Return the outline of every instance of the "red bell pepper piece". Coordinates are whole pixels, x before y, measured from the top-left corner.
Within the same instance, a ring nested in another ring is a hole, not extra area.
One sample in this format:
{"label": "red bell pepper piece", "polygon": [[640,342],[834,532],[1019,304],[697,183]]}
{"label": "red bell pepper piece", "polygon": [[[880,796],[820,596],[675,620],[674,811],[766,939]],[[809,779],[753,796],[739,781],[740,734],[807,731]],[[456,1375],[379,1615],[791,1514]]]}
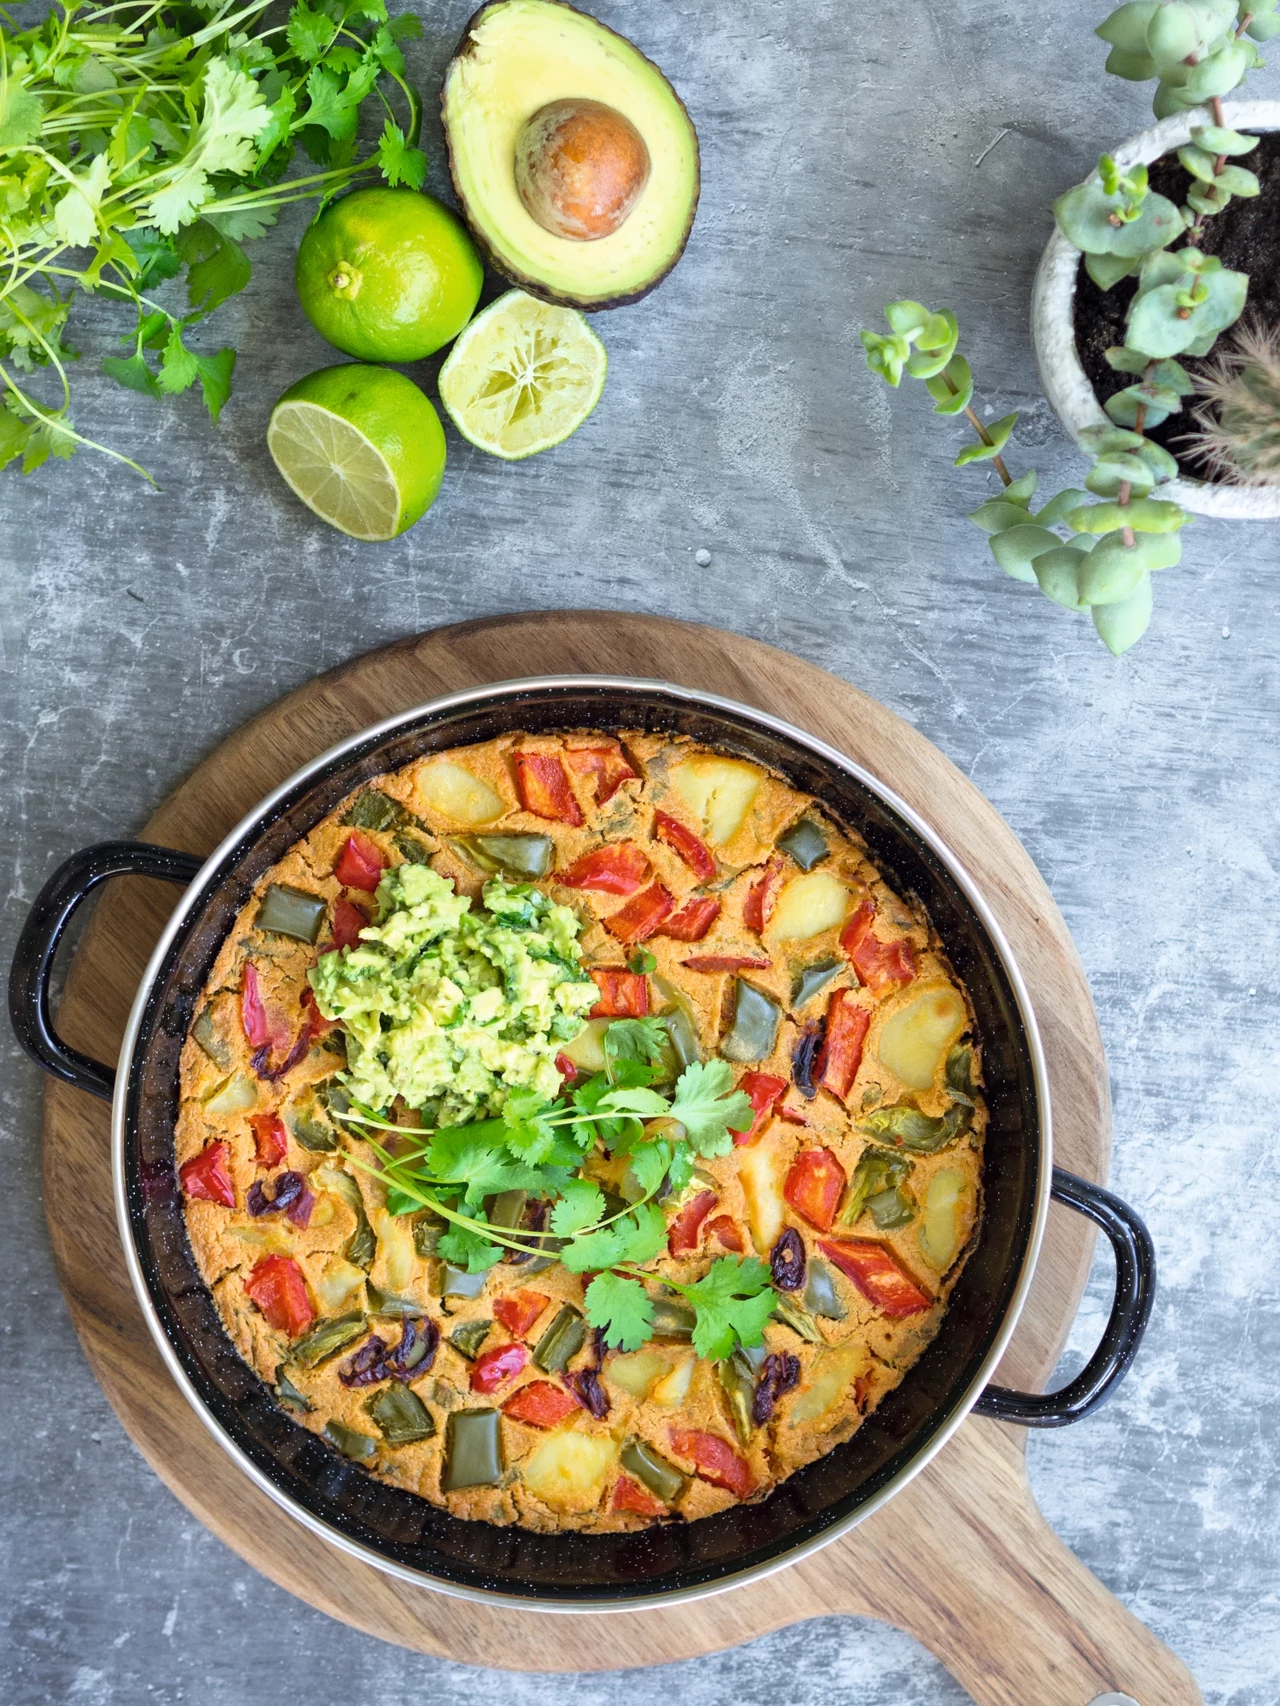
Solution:
{"label": "red bell pepper piece", "polygon": [[655,1517],[668,1515],[667,1508],[646,1488],[626,1474],[618,1474],[610,1506],[612,1512],[629,1512],[644,1516]]}
{"label": "red bell pepper piece", "polygon": [[532,1290],[521,1290],[498,1297],[493,1304],[493,1315],[515,1339],[524,1338],[550,1301],[548,1295]]}
{"label": "red bell pepper piece", "polygon": [[673,916],[667,919],[658,933],[671,939],[688,942],[701,941],[708,933],[720,915],[722,904],[718,897],[692,898]]}
{"label": "red bell pepper piece", "polygon": [[333,902],[332,913],[334,947],[339,950],[354,945],[358,942],[360,931],[368,926],[369,920],[361,910],[343,896]]}
{"label": "red bell pepper piece", "polygon": [[503,1414],[512,1419],[530,1426],[549,1429],[558,1426],[581,1407],[578,1399],[564,1388],[550,1381],[537,1380],[523,1386],[501,1405]]}
{"label": "red bell pepper piece", "polygon": [[763,932],[768,922],[781,887],[784,873],[784,863],[780,856],[774,856],[768,861],[763,875],[748,890],[743,902],[743,919],[745,926],[759,934]]}
{"label": "red bell pepper piece", "polygon": [[579,1070],[575,1063],[562,1053],[558,1053],[555,1058],[555,1064],[562,1077],[564,1083],[571,1086],[576,1082],[579,1076]]}
{"label": "red bell pepper piece", "polygon": [[635,893],[644,883],[649,871],[649,862],[643,851],[633,843],[623,842],[600,847],[584,855],[566,870],[556,874],[554,880],[564,886],[626,896]]}
{"label": "red bell pepper piece", "polygon": [[740,1500],[749,1497],[756,1487],[750,1465],[721,1437],[704,1431],[674,1427],[668,1431],[671,1445],[676,1454],[691,1461],[698,1476],[712,1484],[732,1491]]}
{"label": "red bell pepper piece", "polygon": [[842,1101],[848,1097],[859,1068],[872,1015],[868,1009],[859,1005],[854,991],[846,988],[835,991],[829,1002],[824,1039],[814,1067],[815,1081]]}
{"label": "red bell pepper piece", "polygon": [[600,806],[607,803],[623,782],[636,778],[637,773],[625,757],[620,746],[615,745],[602,747],[568,749],[566,755],[569,764],[576,774],[595,778],[595,802]]}
{"label": "red bell pepper piece", "polygon": [[522,1343],[513,1343],[483,1352],[476,1360],[471,1370],[470,1383],[471,1390],[485,1394],[494,1392],[523,1369],[528,1359],[528,1351]]}
{"label": "red bell pepper piece", "polygon": [[376,890],[383,870],[387,862],[378,847],[358,830],[349,835],[333,868],[334,876],[343,886],[371,893]]}
{"label": "red bell pepper piece", "polygon": [[798,1126],[808,1127],[810,1123],[806,1116],[798,1110],[783,1105],[778,1111],[779,1117],[783,1120]]}
{"label": "red bell pepper piece", "polygon": [[245,1283],[246,1294],[259,1309],[270,1326],[295,1338],[315,1319],[316,1312],[310,1300],[302,1270],[293,1258],[273,1254],[264,1257],[256,1263]]}
{"label": "red bell pepper piece", "polygon": [[730,1215],[719,1215],[707,1222],[707,1235],[717,1240],[723,1248],[742,1254],[745,1248],[741,1229]]}
{"label": "red bell pepper piece", "polygon": [[255,1147],[255,1158],[258,1164],[267,1167],[275,1166],[285,1158],[287,1147],[287,1133],[281,1117],[276,1113],[258,1113],[249,1116],[249,1123],[254,1133]]}
{"label": "red bell pepper piece", "polygon": [[656,837],[673,851],[694,873],[700,882],[710,882],[716,875],[717,869],[715,859],[705,844],[693,831],[676,819],[660,811],[654,811],[653,830]]}
{"label": "red bell pepper piece", "polygon": [[661,884],[656,882],[627,900],[623,906],[604,921],[606,929],[618,939],[628,944],[644,941],[655,934],[674,909],[674,899]]}
{"label": "red bell pepper piece", "polygon": [[585,821],[560,758],[553,753],[517,753],[513,755],[518,792],[524,809],[540,817],[578,827]]}
{"label": "red bell pepper piece", "polygon": [[840,942],[862,983],[879,998],[912,981],[917,971],[914,949],[904,938],[885,943],[874,934],[872,926],[876,913],[875,903],[867,899],[856,909],[841,935]]}
{"label": "red bell pepper piece", "polygon": [[642,974],[619,970],[595,969],[589,974],[600,990],[600,998],[588,1017],[645,1017],[649,1010],[647,978]]}
{"label": "red bell pepper piece", "polygon": [[750,1143],[758,1136],[777,1103],[788,1087],[787,1081],[774,1075],[748,1070],[736,1087],[745,1093],[750,1101],[754,1116],[751,1126],[744,1131],[731,1132],[735,1146],[744,1146]]}
{"label": "red bell pepper piece", "polygon": [[234,1187],[229,1171],[230,1147],[226,1141],[217,1141],[207,1145],[196,1155],[183,1164],[179,1171],[182,1189],[189,1198],[217,1202],[230,1209],[236,1207]]}
{"label": "red bell pepper piece", "polygon": [[840,1162],[833,1152],[825,1148],[803,1151],[791,1166],[784,1184],[783,1195],[795,1211],[821,1231],[830,1231],[846,1182],[846,1175]]}
{"label": "red bell pepper piece", "polygon": [[246,961],[242,972],[241,1017],[243,1030],[247,1040],[253,1049],[274,1045],[278,1039],[278,1029],[269,1019],[259,991],[257,971],[252,961]]}
{"label": "red bell pepper piece", "polygon": [[851,1280],[864,1297],[886,1315],[894,1319],[904,1318],[930,1308],[933,1301],[901,1266],[885,1246],[875,1241],[842,1239],[818,1242],[820,1251]]}
{"label": "red bell pepper piece", "polygon": [[763,970],[770,968],[771,962],[766,958],[737,957],[733,956],[702,956],[687,959],[681,962],[685,968],[704,974],[735,972],[748,969]]}
{"label": "red bell pepper piece", "polygon": [[689,1254],[697,1249],[702,1224],[718,1200],[716,1193],[709,1190],[698,1193],[680,1208],[670,1224],[668,1241],[669,1253],[674,1256]]}

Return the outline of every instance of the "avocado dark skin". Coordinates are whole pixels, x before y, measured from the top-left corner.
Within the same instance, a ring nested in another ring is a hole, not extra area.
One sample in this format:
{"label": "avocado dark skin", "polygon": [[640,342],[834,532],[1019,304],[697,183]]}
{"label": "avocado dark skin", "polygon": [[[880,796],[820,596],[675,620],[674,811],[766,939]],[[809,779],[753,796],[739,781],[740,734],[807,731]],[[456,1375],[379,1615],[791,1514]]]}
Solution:
{"label": "avocado dark skin", "polygon": [[[485,262],[494,271],[535,298],[548,303],[593,312],[627,306],[640,301],[662,282],[683,256],[693,225],[700,196],[700,159],[696,146],[696,131],[681,98],[671,89],[672,98],[689,124],[695,145],[692,191],[687,219],[674,247],[663,259],[657,271],[635,290],[607,298],[584,299],[569,291],[555,291],[544,282],[527,276],[495,252],[481,221],[475,216],[461,187],[455,166],[454,143],[446,117],[443,126],[451,176],[458,207]],[[457,62],[469,58],[474,51],[473,33],[488,15],[501,9],[506,0],[492,0],[470,16],[446,71],[441,94],[442,118],[450,73]],[[667,83],[662,71],[636,49],[634,43],[610,29],[591,14],[562,0],[545,0],[563,10],[585,19],[603,35],[621,40]]]}

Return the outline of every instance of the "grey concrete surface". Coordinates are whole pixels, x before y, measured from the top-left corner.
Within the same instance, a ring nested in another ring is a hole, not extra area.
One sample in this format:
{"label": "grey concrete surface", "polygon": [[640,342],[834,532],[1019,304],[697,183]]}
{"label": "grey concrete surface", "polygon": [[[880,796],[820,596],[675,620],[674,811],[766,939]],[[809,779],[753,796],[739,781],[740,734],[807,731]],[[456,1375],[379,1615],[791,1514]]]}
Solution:
{"label": "grey concrete surface", "polygon": [[[331,358],[296,306],[290,278],[297,219],[254,248],[254,281],[204,336],[239,346],[235,396],[215,432],[190,397],[160,406],[112,388],[94,369],[114,334],[106,311],[78,319],[80,423],[154,470],[160,492],[93,456],[0,482],[0,743],[6,819],[1,958],[42,878],[75,846],[135,830],[181,775],[243,719],[320,669],[403,634],[490,612],[571,604],[672,613],[741,630],[815,661],[881,698],[940,745],[999,806],[1041,866],[1076,936],[1102,1016],[1116,1099],[1115,1185],[1148,1214],[1164,1280],[1145,1354],[1116,1402],[1090,1423],[1031,1442],[1032,1484],[1051,1522],[1101,1578],[1192,1665],[1212,1706],[1272,1706],[1280,1692],[1280,1426],[1275,1399],[1280,1326],[1275,1280],[1280,1221],[1276,778],[1280,537],[1275,526],[1199,524],[1186,535],[1185,567],[1161,577],[1150,636],[1122,662],[1109,658],[1086,624],[1001,576],[963,514],[991,488],[991,476],[950,466],[963,437],[916,393],[888,394],[864,372],[856,333],[903,293],[956,308],[986,407],[1024,410],[1010,458],[1061,485],[1085,471],[1039,397],[1026,328],[1031,277],[1053,197],[1147,119],[1149,91],[1103,77],[1097,3],[778,0],[605,0],[602,11],[670,71],[701,129],[706,174],[702,209],[685,262],[647,302],[599,323],[611,357],[610,383],[591,423],[554,454],[508,468],[449,438],[450,467],[435,512],[394,546],[358,547],[315,523],[280,486],[262,445],[269,405],[289,382]],[[929,1656],[895,1631],[830,1618],[671,1670],[543,1680],[432,1664],[338,1626],[259,1579],[189,1517],[137,1456],[92,1380],[61,1303],[42,1221],[37,1151],[41,1081],[5,1033],[0,1259],[5,1281],[0,1531],[1,1695],[8,1706],[262,1706],[283,1698],[326,1706],[409,1700],[637,1706],[660,1692],[707,1706],[856,1701],[862,1706],[958,1706],[965,1697]],[[471,0],[428,0],[412,70],[432,90]],[[1100,1259],[1068,1362],[1095,1340],[1110,1279]],[[438,134],[429,131],[435,187],[443,187]]]}

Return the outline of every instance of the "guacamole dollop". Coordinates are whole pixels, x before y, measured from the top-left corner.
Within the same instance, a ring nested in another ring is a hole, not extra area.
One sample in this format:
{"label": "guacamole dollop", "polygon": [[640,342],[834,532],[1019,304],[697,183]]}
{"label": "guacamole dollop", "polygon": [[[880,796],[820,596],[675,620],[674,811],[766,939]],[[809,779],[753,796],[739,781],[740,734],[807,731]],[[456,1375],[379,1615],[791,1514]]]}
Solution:
{"label": "guacamole dollop", "polygon": [[582,968],[578,916],[533,887],[489,881],[478,909],[430,867],[406,862],[385,872],[377,889],[378,917],[355,945],[323,955],[309,974],[319,1010],[345,1030],[348,1069],[340,1076],[351,1096],[376,1109],[387,1109],[396,1098],[427,1115],[427,1123],[450,1125],[499,1112],[511,1088],[531,1088],[550,1099],[562,1085],[554,1055],[579,1032],[600,991]]}

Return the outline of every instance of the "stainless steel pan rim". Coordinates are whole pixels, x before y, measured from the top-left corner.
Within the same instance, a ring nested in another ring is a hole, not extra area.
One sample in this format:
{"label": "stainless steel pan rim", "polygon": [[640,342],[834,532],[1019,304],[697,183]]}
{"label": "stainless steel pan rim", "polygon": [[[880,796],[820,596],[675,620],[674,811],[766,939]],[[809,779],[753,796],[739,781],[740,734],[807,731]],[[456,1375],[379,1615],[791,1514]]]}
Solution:
{"label": "stainless steel pan rim", "polygon": [[[599,675],[563,675],[508,680],[434,699],[358,732],[299,768],[240,821],[209,856],[176,906],[143,974],[122,1040],[112,1111],[112,1173],[118,1226],[131,1283],[153,1340],[179,1389],[218,1444],[254,1484],[293,1519],[346,1554],[397,1579],[467,1601],[554,1614],[624,1612],[668,1606],[725,1592],[747,1581],[761,1579],[823,1548],[881,1508],[933,1459],[964,1422],[1007,1348],[1026,1300],[1044,1234],[1052,1175],[1051,1115],[1046,1063],[1032,1005],[1020,970],[997,919],[967,869],[927,821],[876,776],[828,744],[772,714],[723,697],[661,680]],[[997,954],[1014,995],[1032,1064],[1040,1133],[1039,1173],[1033,1218],[1021,1266],[1004,1321],[976,1373],[933,1434],[904,1467],[852,1513],[780,1555],[717,1580],[634,1598],[579,1599],[571,1603],[532,1599],[449,1582],[409,1568],[356,1541],[297,1505],[260,1470],[209,1412],[173,1349],[150,1294],[130,1225],[124,1164],[129,1068],[149,995],[171,943],[224,856],[294,790],[341,757],[410,723],[464,709],[518,692],[540,696],[583,689],[661,692],[690,705],[722,711],[780,735],[856,779],[906,822],[943,864],[979,918]]]}

